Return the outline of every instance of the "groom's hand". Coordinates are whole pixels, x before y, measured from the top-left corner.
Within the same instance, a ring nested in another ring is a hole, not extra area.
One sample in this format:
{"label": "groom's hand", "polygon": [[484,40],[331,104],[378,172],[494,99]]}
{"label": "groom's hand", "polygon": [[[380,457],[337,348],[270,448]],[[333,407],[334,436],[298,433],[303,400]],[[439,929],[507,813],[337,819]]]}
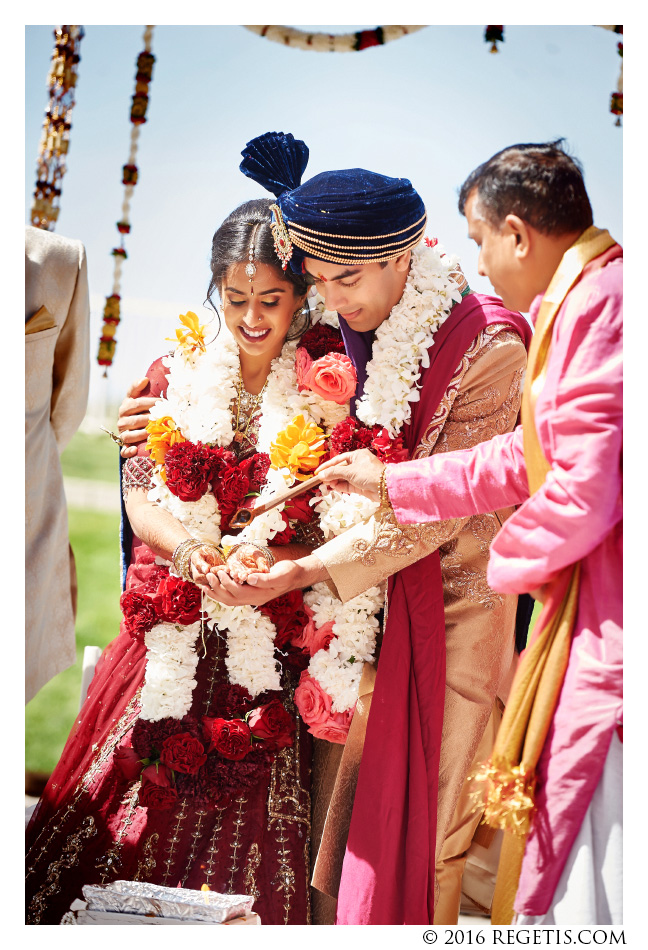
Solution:
{"label": "groom's hand", "polygon": [[156,403],[156,398],[139,395],[148,385],[148,378],[143,378],[131,384],[126,397],[119,408],[118,431],[124,443],[121,452],[122,458],[128,458],[137,454],[137,444],[147,438],[146,426],[150,418],[149,414],[150,408]]}

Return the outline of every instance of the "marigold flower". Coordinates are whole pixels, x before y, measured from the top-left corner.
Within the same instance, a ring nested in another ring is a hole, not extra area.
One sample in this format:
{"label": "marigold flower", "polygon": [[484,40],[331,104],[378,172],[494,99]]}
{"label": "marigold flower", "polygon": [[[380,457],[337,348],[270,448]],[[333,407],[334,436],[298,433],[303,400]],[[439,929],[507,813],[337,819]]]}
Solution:
{"label": "marigold flower", "polygon": [[190,352],[197,350],[204,352],[206,348],[205,343],[206,329],[206,325],[200,325],[198,316],[193,312],[189,311],[186,315],[179,315],[180,322],[188,329],[184,333],[182,328],[176,328],[176,339],[166,338]]}
{"label": "marigold flower", "polygon": [[[163,467],[166,453],[170,447],[177,443],[186,441],[171,416],[164,416],[157,419],[151,419],[145,428],[148,433],[147,448],[154,462]],[[162,467],[162,477],[166,476]]]}
{"label": "marigold flower", "polygon": [[324,431],[314,423],[305,421],[304,416],[300,414],[293,419],[286,428],[277,435],[276,441],[271,444],[270,451],[271,466],[276,469],[288,468],[297,480],[307,480],[318,466],[321,456],[326,453]]}

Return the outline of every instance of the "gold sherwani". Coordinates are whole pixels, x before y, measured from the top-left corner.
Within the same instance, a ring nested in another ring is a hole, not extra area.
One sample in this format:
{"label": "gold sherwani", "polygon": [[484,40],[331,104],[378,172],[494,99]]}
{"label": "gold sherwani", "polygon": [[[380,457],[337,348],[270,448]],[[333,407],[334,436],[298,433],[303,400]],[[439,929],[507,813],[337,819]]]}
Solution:
{"label": "gold sherwani", "polygon": [[[447,663],[437,822],[437,871],[441,894],[434,922],[448,922],[443,917],[458,914],[463,857],[456,861],[469,845],[480,816],[469,816],[465,801],[457,808],[462,789],[499,695],[504,691],[513,659],[517,598],[493,592],[485,581],[490,542],[513,509],[509,508],[485,515],[423,525],[399,526],[391,512],[373,518],[323,545],[316,553],[328,569],[334,591],[344,602],[439,548],[444,592]],[[481,332],[462,358],[434,417],[430,421],[414,457],[469,447],[515,427],[527,352],[518,335],[507,327],[492,325]],[[341,761],[326,824],[324,815],[314,815],[315,833],[326,825],[313,883],[332,895],[336,892],[349,822],[366,719],[359,728],[357,709],[344,753],[317,747],[316,759],[328,760],[332,766]],[[367,709],[371,698],[373,668],[367,667],[363,678],[361,707]]]}
{"label": "gold sherwani", "polygon": [[31,227],[26,227],[25,436],[26,518],[26,701],[30,700],[49,679],[76,661],[71,572],[73,568],[69,547],[66,504],[59,456],[85,416],[89,379],[89,305],[86,257],[82,243]]}

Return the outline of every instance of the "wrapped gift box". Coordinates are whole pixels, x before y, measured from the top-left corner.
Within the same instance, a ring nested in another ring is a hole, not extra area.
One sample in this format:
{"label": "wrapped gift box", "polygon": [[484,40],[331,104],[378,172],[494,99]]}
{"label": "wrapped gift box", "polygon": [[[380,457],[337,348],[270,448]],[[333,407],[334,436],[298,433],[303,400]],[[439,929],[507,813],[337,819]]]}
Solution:
{"label": "wrapped gift box", "polygon": [[84,900],[75,900],[61,924],[217,924],[221,925],[242,924],[261,924],[260,918],[252,912],[253,898],[246,895],[221,894],[217,892],[165,887],[144,882],[116,881],[106,885],[87,885],[82,888]]}

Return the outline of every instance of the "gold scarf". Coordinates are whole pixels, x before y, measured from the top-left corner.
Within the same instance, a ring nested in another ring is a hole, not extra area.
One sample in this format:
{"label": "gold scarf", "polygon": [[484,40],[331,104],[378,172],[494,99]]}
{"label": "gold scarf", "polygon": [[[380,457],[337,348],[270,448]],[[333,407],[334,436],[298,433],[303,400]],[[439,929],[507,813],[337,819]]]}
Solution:
{"label": "gold scarf", "polygon": [[[511,922],[526,840],[533,816],[537,765],[552,719],[567,667],[578,599],[580,562],[566,568],[549,586],[543,611],[537,622],[532,641],[521,659],[490,760],[479,768],[472,778],[485,786],[484,816],[487,823],[505,830],[491,917],[492,924],[507,924]],[[538,395],[544,386],[555,318],[566,296],[580,277],[585,266],[616,243],[607,232],[590,226],[564,254],[542,301],[530,349],[522,402],[523,446],[530,493],[535,493],[543,483],[551,467],[544,456],[535,425],[534,412]],[[475,792],[475,798],[482,799],[482,792]]]}

